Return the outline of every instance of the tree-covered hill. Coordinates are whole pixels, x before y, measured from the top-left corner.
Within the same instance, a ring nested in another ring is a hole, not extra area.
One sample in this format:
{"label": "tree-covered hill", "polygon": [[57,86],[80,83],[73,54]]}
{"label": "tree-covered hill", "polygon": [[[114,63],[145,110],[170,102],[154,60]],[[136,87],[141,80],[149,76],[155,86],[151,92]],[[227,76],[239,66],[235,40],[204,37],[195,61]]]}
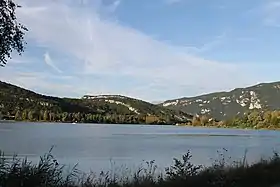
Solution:
{"label": "tree-covered hill", "polygon": [[125,123],[173,123],[187,120],[192,118],[192,116],[186,113],[169,109],[140,100],[118,95],[85,96],[79,99],[69,98],[63,98],[41,95],[26,89],[3,82],[0,82],[0,110],[3,116],[10,119],[40,121],[60,121],[71,122],[75,121],[80,122]]}
{"label": "tree-covered hill", "polygon": [[166,107],[170,109],[179,110],[195,115],[205,115],[213,117],[219,120],[225,120],[230,119],[237,116],[242,117],[246,113],[253,110],[265,111],[268,110],[280,110],[280,82],[273,82],[271,83],[263,83],[248,87],[244,88],[237,88],[231,91],[227,92],[217,92],[198,96],[194,97],[188,97],[165,101],[158,105]]}

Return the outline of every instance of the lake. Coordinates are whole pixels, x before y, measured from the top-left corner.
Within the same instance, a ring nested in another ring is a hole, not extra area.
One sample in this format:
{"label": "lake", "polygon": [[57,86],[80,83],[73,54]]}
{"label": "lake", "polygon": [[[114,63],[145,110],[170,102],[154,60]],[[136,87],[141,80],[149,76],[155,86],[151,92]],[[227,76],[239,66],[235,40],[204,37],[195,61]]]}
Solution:
{"label": "lake", "polygon": [[249,162],[253,162],[263,157],[265,158],[273,155],[273,151],[280,151],[280,131],[253,130],[200,128],[168,126],[128,125],[90,124],[70,124],[48,123],[6,123],[0,122],[0,150],[4,151],[7,156],[15,153],[23,157],[27,156],[31,161],[37,161],[40,156],[47,152],[53,145],[54,148],[52,152],[59,162],[71,166],[78,163],[78,168],[84,171],[92,170],[98,172],[102,170],[108,170],[112,168],[112,163],[115,168],[122,165],[133,168],[138,166],[145,161],[155,160],[161,169],[171,164],[174,157],[179,158],[183,154],[190,150],[193,156],[193,163],[208,165],[218,158],[218,151],[222,152],[223,148],[229,150],[225,153],[225,158],[231,157],[231,161],[242,159],[247,148],[247,158]]}

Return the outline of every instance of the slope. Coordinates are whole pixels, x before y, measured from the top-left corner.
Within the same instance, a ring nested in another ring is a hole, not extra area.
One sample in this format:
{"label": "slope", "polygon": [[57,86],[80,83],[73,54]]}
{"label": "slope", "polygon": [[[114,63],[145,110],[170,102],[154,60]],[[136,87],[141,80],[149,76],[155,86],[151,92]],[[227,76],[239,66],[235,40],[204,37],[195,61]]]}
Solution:
{"label": "slope", "polygon": [[271,83],[263,83],[256,85],[244,88],[237,88],[231,91],[227,92],[220,92],[212,93],[194,97],[188,97],[165,101],[159,105],[172,109],[179,110],[192,114],[204,115],[208,115],[220,120],[229,119],[236,116],[244,115],[247,111],[254,110],[273,110],[280,109],[280,82],[273,82]]}
{"label": "slope", "polygon": [[[72,119],[76,112],[78,115],[83,114],[81,118],[85,118],[85,114],[90,114],[102,116],[110,116],[114,115],[131,116],[154,116],[166,119],[166,121],[183,121],[192,117],[186,113],[169,109],[143,101],[123,96],[111,95],[103,96],[105,95],[97,96],[85,96],[80,99],[66,98],[62,98],[42,95],[20,87],[0,81],[0,111],[3,115],[10,116],[14,116],[20,113],[20,116],[24,115],[24,118],[27,118],[25,113],[31,112],[34,113],[36,120],[41,119],[46,110],[48,114],[53,114],[62,115],[62,113],[68,113],[64,114]],[[50,116],[45,118],[51,118]]]}

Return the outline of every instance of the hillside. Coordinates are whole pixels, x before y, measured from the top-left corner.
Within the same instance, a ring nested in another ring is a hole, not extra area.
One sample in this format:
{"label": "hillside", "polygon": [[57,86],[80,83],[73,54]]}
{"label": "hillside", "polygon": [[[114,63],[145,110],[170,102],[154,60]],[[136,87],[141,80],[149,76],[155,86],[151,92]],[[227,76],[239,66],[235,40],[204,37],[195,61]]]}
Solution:
{"label": "hillside", "polygon": [[193,97],[188,97],[166,101],[158,105],[172,109],[179,110],[192,114],[207,115],[211,116],[219,120],[229,119],[236,116],[242,116],[246,112],[252,110],[273,110],[280,109],[280,82],[275,82],[271,83],[263,83],[256,85],[244,88],[237,88],[231,91],[227,92],[219,92]]}
{"label": "hillside", "polygon": [[85,96],[79,99],[67,98],[61,98],[42,95],[4,82],[0,82],[0,111],[2,115],[21,120],[30,120],[61,121],[71,121],[108,122],[108,123],[112,121],[116,123],[120,121],[123,122],[127,122],[127,120],[135,122],[147,122],[147,117],[152,117],[157,121],[169,123],[179,121],[184,121],[193,117],[185,113],[180,112],[139,100],[123,96],[115,95]]}
{"label": "hillside", "polygon": [[175,110],[168,109],[164,107],[152,104],[145,101],[140,100],[124,96],[118,95],[102,95],[94,96],[86,95],[81,98],[81,100],[84,106],[86,106],[90,108],[98,108],[103,106],[104,107],[105,106],[108,112],[120,114],[141,115],[148,115],[163,116],[167,115],[171,116],[173,115],[183,119],[186,118],[191,118],[192,116],[180,111],[179,112],[175,112]]}
{"label": "hillside", "polygon": [[8,113],[13,114],[18,110],[32,110],[30,109],[37,110],[49,110],[55,112],[77,112],[81,111],[86,112],[91,112],[93,111],[88,108],[77,104],[70,103],[69,100],[56,97],[47,96],[39,94],[36,93],[26,89],[22,88],[3,82],[0,81],[0,107],[1,111],[4,115]]}

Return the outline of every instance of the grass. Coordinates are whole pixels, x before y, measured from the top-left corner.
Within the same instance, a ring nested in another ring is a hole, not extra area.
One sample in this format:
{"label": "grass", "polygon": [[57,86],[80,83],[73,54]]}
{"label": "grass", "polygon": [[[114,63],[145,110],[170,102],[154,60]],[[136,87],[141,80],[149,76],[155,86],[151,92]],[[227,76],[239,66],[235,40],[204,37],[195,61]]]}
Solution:
{"label": "grass", "polygon": [[217,160],[215,160],[211,166],[207,167],[199,165],[195,165],[191,163],[192,153],[188,152],[179,159],[174,159],[173,165],[165,169],[165,172],[161,173],[157,172],[158,169],[154,161],[147,162],[137,170],[132,173],[128,168],[118,171],[102,172],[97,175],[93,173],[86,174],[79,171],[75,167],[68,172],[65,167],[59,164],[50,152],[41,157],[37,164],[32,163],[25,159],[20,159],[16,156],[8,159],[2,152],[0,158],[0,187],[179,187],[183,186],[192,187],[246,187],[250,186],[259,187],[272,187],[280,183],[280,157],[276,152],[271,158],[266,160],[262,159],[258,162],[253,164],[247,164],[245,154],[244,159],[238,162],[229,163],[223,156]]}

